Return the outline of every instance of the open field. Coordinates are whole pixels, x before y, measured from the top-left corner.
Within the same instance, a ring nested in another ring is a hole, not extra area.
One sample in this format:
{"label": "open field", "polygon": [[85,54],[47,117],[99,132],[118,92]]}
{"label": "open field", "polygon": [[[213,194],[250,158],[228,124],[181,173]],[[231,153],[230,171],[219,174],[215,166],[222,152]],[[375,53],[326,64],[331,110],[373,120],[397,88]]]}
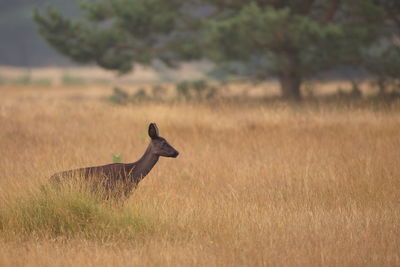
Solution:
{"label": "open field", "polygon": [[[273,79],[262,82],[251,82],[247,79],[235,78],[234,82],[228,78],[229,82],[219,82],[212,79],[206,75],[213,69],[209,62],[198,62],[196,63],[182,64],[180,69],[166,69],[148,68],[139,66],[135,66],[135,71],[131,73],[123,75],[118,75],[114,72],[104,70],[94,66],[86,67],[69,67],[23,68],[4,66],[0,66],[0,86],[7,87],[18,88],[21,92],[26,87],[30,88],[35,87],[39,90],[43,89],[52,94],[59,94],[60,90],[48,90],[55,87],[62,88],[69,87],[69,94],[74,95],[75,88],[79,90],[78,96],[83,97],[94,92],[98,94],[102,92],[104,95],[105,90],[91,90],[94,88],[109,88],[114,85],[130,92],[136,92],[141,89],[144,89],[151,94],[151,89],[155,86],[162,86],[169,92],[166,97],[167,99],[173,97],[176,92],[176,87],[180,82],[191,81],[205,81],[212,86],[216,86],[220,89],[218,95],[225,97],[250,97],[254,98],[271,97],[275,97],[280,95],[279,82]],[[356,82],[358,88],[363,96],[373,96],[378,93],[378,89],[375,83],[370,79],[353,78],[353,80],[345,79],[334,80],[326,78],[321,78],[317,79],[304,81],[301,89],[304,96],[330,96],[340,94],[348,95],[355,88],[351,81]],[[388,88],[390,92],[394,88]],[[86,90],[81,90],[83,86]]]}
{"label": "open field", "polygon": [[102,84],[111,82],[121,84],[141,84],[145,83],[149,84],[159,83],[163,81],[179,81],[185,79],[201,79],[205,77],[204,72],[210,71],[210,63],[203,62],[199,62],[195,64],[182,64],[181,69],[175,70],[171,70],[163,68],[152,68],[139,66],[135,66],[135,71],[122,76],[110,71],[105,70],[95,66],[83,67],[53,67],[31,68],[27,68],[4,66],[0,66],[0,82],[17,84],[23,82],[33,84],[47,83],[49,85],[58,85],[67,83],[72,84],[93,83]]}
{"label": "open field", "polygon": [[[111,91],[88,86],[85,90],[67,88],[0,87],[0,266],[276,266],[400,266],[400,103],[394,103],[389,107],[343,107],[312,105],[290,107],[283,103],[224,104],[144,103],[124,106],[112,104],[101,99]],[[54,195],[47,196],[39,190],[52,173],[62,170],[111,163],[113,153],[120,153],[124,162],[136,161],[144,151],[148,142],[147,128],[148,122],[157,122],[161,133],[182,154],[176,159],[162,158],[152,171],[142,182],[124,206],[97,202],[84,198],[73,198]],[[60,217],[53,219],[52,211]]]}

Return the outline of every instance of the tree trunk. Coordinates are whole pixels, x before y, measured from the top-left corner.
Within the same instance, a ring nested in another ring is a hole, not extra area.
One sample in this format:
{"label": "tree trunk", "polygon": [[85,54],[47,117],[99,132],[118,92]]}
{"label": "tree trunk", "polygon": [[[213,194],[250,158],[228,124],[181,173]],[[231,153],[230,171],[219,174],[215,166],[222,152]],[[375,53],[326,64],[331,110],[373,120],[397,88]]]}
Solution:
{"label": "tree trunk", "polygon": [[378,94],[379,96],[383,96],[385,95],[386,87],[385,79],[381,76],[377,79],[377,83],[379,90]]}
{"label": "tree trunk", "polygon": [[301,96],[300,91],[301,80],[298,76],[294,75],[290,75],[284,74],[286,75],[281,75],[279,80],[280,82],[281,89],[283,98],[285,98],[291,100],[299,101],[301,100]]}
{"label": "tree trunk", "polygon": [[282,97],[290,100],[299,101],[301,100],[301,95],[300,88],[302,80],[301,74],[300,63],[298,58],[297,53],[287,51],[283,55],[283,59],[285,62],[285,67],[279,74],[279,80],[281,88]]}

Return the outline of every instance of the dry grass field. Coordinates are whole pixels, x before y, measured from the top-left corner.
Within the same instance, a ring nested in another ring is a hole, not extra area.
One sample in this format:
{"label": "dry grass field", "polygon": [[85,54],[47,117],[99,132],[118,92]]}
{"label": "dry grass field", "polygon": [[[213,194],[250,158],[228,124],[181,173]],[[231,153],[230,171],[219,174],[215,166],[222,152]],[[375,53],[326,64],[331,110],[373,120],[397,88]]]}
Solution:
{"label": "dry grass field", "polygon": [[[99,98],[105,94],[104,89],[91,88],[73,91],[69,88],[26,88],[0,87],[0,266],[400,266],[400,102],[389,107],[308,105],[291,107],[283,103],[157,104],[114,105]],[[147,127],[149,122],[158,122],[160,134],[182,153],[176,159],[162,158],[124,205],[103,202],[83,192],[69,190],[46,193],[42,188],[52,173],[62,170],[111,163],[113,153],[120,153],[124,162],[132,162],[140,157],[148,144]]]}

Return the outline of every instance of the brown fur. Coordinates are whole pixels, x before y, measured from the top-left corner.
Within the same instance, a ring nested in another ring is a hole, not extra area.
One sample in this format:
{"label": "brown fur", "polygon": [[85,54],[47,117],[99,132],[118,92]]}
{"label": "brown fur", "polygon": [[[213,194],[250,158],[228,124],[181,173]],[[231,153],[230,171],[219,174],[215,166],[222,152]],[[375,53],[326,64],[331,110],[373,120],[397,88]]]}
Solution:
{"label": "brown fur", "polygon": [[59,183],[63,180],[74,176],[83,177],[95,185],[103,187],[107,196],[119,197],[123,196],[128,197],[131,192],[138,184],[151,170],[157,162],[160,156],[169,157],[177,157],[180,153],[170,145],[164,138],[159,136],[158,128],[155,123],[150,123],[148,132],[151,139],[151,141],[142,157],[138,161],[131,163],[116,163],[99,166],[89,167],[73,170],[66,171],[54,174],[50,179],[54,182]]}

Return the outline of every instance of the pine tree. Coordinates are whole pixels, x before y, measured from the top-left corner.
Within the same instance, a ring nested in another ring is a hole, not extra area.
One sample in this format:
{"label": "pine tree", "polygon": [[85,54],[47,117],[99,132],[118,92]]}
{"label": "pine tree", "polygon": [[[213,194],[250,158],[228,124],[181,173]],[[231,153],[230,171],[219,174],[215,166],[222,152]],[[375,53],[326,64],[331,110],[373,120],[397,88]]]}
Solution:
{"label": "pine tree", "polygon": [[83,20],[72,20],[65,16],[61,12],[50,7],[43,12],[34,11],[34,19],[39,27],[39,32],[47,42],[62,54],[77,62],[84,63],[94,63],[106,69],[118,71],[124,73],[131,71],[135,63],[149,65],[156,59],[161,60],[169,66],[174,66],[183,61],[202,57],[198,48],[199,38],[185,26],[186,15],[183,9],[183,1],[173,0],[169,1],[157,0],[104,0],[93,2],[82,2]]}
{"label": "pine tree", "polygon": [[135,63],[150,65],[156,60],[160,60],[170,66],[176,66],[181,62],[196,59],[207,58],[222,66],[237,63],[246,66],[247,74],[260,79],[265,79],[272,76],[278,78],[283,97],[297,100],[301,98],[300,87],[303,81],[317,73],[340,65],[363,66],[364,49],[381,37],[380,29],[384,23],[387,10],[376,0],[354,0],[350,1],[330,0],[256,0],[252,1],[232,0],[103,0],[82,3],[83,16],[82,20],[72,20],[64,16],[59,11],[49,8],[43,13],[36,11],[34,16],[42,36],[58,51],[78,62],[93,62],[106,69],[117,70],[122,73],[130,71]]}
{"label": "pine tree", "polygon": [[221,5],[222,10],[237,10],[237,12],[230,13],[222,18],[217,18],[210,22],[212,40],[216,45],[213,56],[217,62],[226,63],[234,61],[244,63],[251,73],[262,79],[272,75],[279,79],[283,96],[293,99],[301,99],[300,86],[303,81],[321,71],[328,70],[340,65],[359,65],[362,55],[362,48],[375,39],[383,17],[383,10],[372,1],[366,0],[341,1],[337,0],[328,1],[298,0],[277,1],[260,0],[249,3],[242,1],[230,1],[228,6]]}

